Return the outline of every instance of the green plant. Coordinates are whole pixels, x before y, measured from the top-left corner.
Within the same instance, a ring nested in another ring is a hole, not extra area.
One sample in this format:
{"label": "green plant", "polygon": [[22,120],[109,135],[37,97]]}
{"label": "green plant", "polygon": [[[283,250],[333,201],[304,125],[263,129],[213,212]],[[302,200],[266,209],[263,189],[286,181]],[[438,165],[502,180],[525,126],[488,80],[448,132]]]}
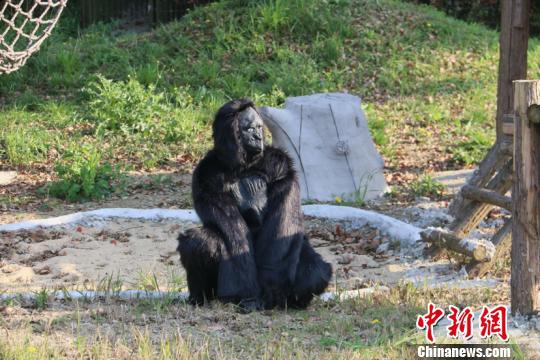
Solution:
{"label": "green plant", "polygon": [[145,181],[142,185],[143,188],[148,190],[153,189],[163,189],[167,187],[169,187],[173,184],[173,180],[171,176],[166,174],[151,174],[150,176],[149,174],[147,181]]}
{"label": "green plant", "polygon": [[110,298],[118,295],[122,290],[124,286],[124,282],[119,273],[115,274],[109,274],[98,280],[95,290],[102,293],[105,298]]}
{"label": "green plant", "polygon": [[46,288],[44,288],[39,291],[35,293],[35,301],[36,307],[40,310],[44,310],[47,306],[48,302],[49,294]]}
{"label": "green plant", "polygon": [[410,188],[412,192],[415,196],[426,196],[432,198],[439,198],[443,195],[445,188],[443,184],[437,181],[429,174],[426,174],[411,183]]}
{"label": "green plant", "polygon": [[357,185],[357,189],[351,193],[345,194],[341,194],[341,196],[336,196],[334,201],[338,204],[360,207],[365,204],[365,200],[368,190],[369,185],[375,174],[375,171],[370,171],[359,178]]}
{"label": "green plant", "polygon": [[119,131],[127,135],[137,133],[141,134],[145,136],[151,135],[157,129],[160,122],[160,116],[162,116],[169,110],[163,93],[157,92],[154,85],[143,86],[137,79],[130,78],[126,81],[115,82],[106,78],[99,76],[97,81],[94,82],[85,90],[90,97],[89,106],[90,113],[97,124],[97,131],[98,135],[102,135],[107,131]]}
{"label": "green plant", "polygon": [[98,149],[91,145],[85,145],[78,149],[71,149],[67,150],[63,158],[55,165],[55,172],[59,180],[49,183],[42,190],[52,196],[72,201],[101,199],[115,191],[120,191],[125,187],[123,174],[120,165],[113,166],[108,162],[102,162],[102,156]]}
{"label": "green plant", "polygon": [[56,140],[49,135],[46,130],[38,127],[22,127],[9,128],[5,130],[0,130],[0,158],[6,158],[7,162],[12,165],[29,165],[35,162],[44,161],[47,157],[49,150]]}
{"label": "green plant", "polygon": [[494,142],[489,132],[474,129],[465,134],[468,138],[459,142],[450,148],[454,159],[459,162],[469,165],[479,162],[485,155]]}
{"label": "green plant", "polygon": [[371,135],[376,145],[382,146],[388,144],[389,140],[386,133],[387,126],[389,125],[385,119],[375,117],[368,119],[368,126]]}

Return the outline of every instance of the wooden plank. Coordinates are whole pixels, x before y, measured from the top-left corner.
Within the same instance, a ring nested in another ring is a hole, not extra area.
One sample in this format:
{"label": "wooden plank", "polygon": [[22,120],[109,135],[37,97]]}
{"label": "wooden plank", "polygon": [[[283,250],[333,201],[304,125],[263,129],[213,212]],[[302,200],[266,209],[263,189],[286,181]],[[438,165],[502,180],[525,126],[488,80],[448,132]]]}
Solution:
{"label": "wooden plank", "polygon": [[530,122],[527,117],[529,107],[533,104],[540,105],[540,80],[534,81],[514,81],[514,108],[521,120],[515,122],[515,160],[515,179],[512,192],[513,208],[512,246],[511,255],[512,259],[511,276],[511,308],[513,314],[529,315],[540,311],[540,300],[539,296],[540,286],[540,153],[540,125]]}
{"label": "wooden plank", "polygon": [[511,198],[500,194],[498,192],[477,187],[470,185],[465,185],[462,189],[462,193],[465,198],[497,206],[508,210],[512,210],[512,202]]}
{"label": "wooden plank", "polygon": [[505,223],[493,237],[491,241],[495,247],[495,253],[491,261],[487,262],[481,262],[474,260],[467,264],[466,268],[469,278],[484,277],[491,269],[497,260],[502,259],[506,254],[510,253],[512,230],[512,220],[508,219]]}
{"label": "wooden plank", "polygon": [[[449,229],[459,237],[464,237],[484,219],[493,207],[492,205],[478,201],[468,201],[466,205],[458,212],[454,216],[454,221],[449,225]],[[511,188],[513,167],[512,159],[507,158],[506,163],[493,178],[489,181],[485,187],[488,190],[494,191],[500,194],[504,194]]]}
{"label": "wooden plank", "polygon": [[513,113],[513,100],[512,81],[527,78],[527,51],[529,31],[529,22],[530,0],[506,0],[501,2],[501,23],[499,69],[497,96],[497,110],[496,119],[497,139],[504,135],[503,126],[503,114]]}
{"label": "wooden plank", "polygon": [[[506,163],[511,155],[511,151],[513,140],[509,137],[502,137],[490,150],[486,156],[479,165],[477,170],[473,174],[467,183],[470,185],[480,187],[484,187],[498,170]],[[470,202],[462,196],[461,192],[459,192],[452,201],[449,207],[449,213],[455,217],[462,213],[465,207],[467,207]]]}

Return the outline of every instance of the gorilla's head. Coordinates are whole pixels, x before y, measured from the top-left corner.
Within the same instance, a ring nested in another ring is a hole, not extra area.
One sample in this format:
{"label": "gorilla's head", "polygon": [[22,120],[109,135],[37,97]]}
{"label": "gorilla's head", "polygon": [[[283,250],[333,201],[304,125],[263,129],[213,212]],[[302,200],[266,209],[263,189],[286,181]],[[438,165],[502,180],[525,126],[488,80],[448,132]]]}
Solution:
{"label": "gorilla's head", "polygon": [[264,126],[262,118],[256,110],[252,107],[249,107],[239,113],[239,119],[240,137],[243,145],[247,152],[253,154],[262,153],[264,149]]}
{"label": "gorilla's head", "polygon": [[254,103],[249,99],[237,99],[224,104],[217,112],[213,125],[213,130],[214,148],[224,163],[231,167],[246,165],[252,161],[262,156],[264,149],[264,128],[263,121],[256,108]]}

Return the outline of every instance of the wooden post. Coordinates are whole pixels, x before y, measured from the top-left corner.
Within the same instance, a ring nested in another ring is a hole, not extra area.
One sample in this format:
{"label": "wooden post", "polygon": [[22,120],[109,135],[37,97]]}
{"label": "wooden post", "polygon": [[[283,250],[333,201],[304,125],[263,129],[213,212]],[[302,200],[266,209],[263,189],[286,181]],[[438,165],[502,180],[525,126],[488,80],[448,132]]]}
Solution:
{"label": "wooden post", "polygon": [[511,278],[511,306],[513,314],[528,315],[540,311],[540,300],[539,296],[540,286],[540,125],[538,117],[537,107],[540,103],[540,80],[530,81],[523,80],[514,82],[514,109],[519,118],[515,121],[514,140],[514,159],[515,175],[512,193],[513,211],[512,244],[511,257],[512,261]]}
{"label": "wooden post", "polygon": [[503,115],[512,113],[514,108],[513,103],[512,81],[527,78],[527,53],[529,30],[529,22],[530,0],[502,0],[501,19],[500,50],[499,73],[497,95],[497,107],[496,126],[497,140],[504,136],[503,127]]}

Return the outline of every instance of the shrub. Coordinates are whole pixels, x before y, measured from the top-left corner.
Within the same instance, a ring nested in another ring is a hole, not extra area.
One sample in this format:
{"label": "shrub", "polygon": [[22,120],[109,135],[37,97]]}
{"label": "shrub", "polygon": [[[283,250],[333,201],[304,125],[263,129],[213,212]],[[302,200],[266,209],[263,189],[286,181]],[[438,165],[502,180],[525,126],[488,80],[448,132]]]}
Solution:
{"label": "shrub", "polygon": [[68,149],[62,159],[55,164],[55,172],[59,179],[45,186],[42,190],[50,195],[73,202],[81,200],[94,200],[101,199],[116,191],[123,189],[124,185],[124,176],[119,165],[113,166],[107,162],[102,162],[102,155],[95,146],[86,145],[78,149]]}
{"label": "shrub", "polygon": [[128,134],[139,133],[146,136],[151,135],[157,128],[160,121],[160,117],[169,110],[165,100],[164,94],[156,91],[154,85],[143,86],[136,79],[130,78],[126,81],[114,82],[101,76],[85,90],[90,97],[89,106],[89,111],[94,120],[97,124],[97,133],[102,134],[107,131],[118,131]]}

